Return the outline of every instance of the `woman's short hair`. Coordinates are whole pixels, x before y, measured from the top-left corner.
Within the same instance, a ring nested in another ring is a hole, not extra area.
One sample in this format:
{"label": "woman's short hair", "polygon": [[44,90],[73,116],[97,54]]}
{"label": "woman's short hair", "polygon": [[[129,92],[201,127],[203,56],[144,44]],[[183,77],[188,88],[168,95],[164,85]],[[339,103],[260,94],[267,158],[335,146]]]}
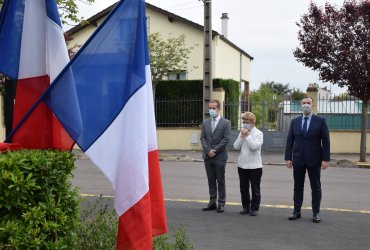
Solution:
{"label": "woman's short hair", "polygon": [[244,120],[248,120],[252,123],[255,124],[256,120],[256,119],[255,115],[251,112],[244,112],[242,115],[242,119]]}

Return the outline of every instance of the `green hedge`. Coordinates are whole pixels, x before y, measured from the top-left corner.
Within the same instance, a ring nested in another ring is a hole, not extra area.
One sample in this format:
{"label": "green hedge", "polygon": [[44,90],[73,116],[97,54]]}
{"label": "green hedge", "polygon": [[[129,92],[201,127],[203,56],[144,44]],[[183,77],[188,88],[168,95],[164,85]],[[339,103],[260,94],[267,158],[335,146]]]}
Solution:
{"label": "green hedge", "polygon": [[239,84],[237,81],[230,79],[214,79],[213,86],[214,88],[218,88],[222,87],[225,91],[225,99],[224,116],[231,121],[231,126],[234,127],[238,127],[238,119],[239,105],[239,101],[240,91]]}
{"label": "green hedge", "polygon": [[[167,126],[161,124],[166,124],[169,126],[177,126],[174,124],[181,124],[181,126],[191,126],[198,125],[202,120],[203,115],[202,102],[195,102],[195,100],[201,101],[203,98],[203,80],[173,80],[171,81],[162,81],[157,84],[155,94],[156,92],[156,112],[157,124],[160,126]],[[240,91],[238,82],[230,79],[213,79],[213,88],[223,88],[225,91],[225,104],[226,102],[224,113],[225,117],[231,120],[233,127],[238,123],[238,108]],[[183,104],[180,100],[184,100]],[[233,105],[227,105],[231,103]]]}
{"label": "green hedge", "polygon": [[202,99],[203,97],[203,84],[202,80],[171,80],[167,81],[161,81],[157,84],[155,92],[157,98],[162,99],[160,98],[173,99],[175,100],[181,98],[192,98],[196,99],[198,98]]}
{"label": "green hedge", "polygon": [[74,170],[74,156],[69,153],[63,153],[55,151],[29,150],[24,150],[0,155],[0,248],[9,249],[71,249],[76,242],[77,237],[76,230],[79,219],[79,199],[77,190],[71,184],[72,171]]}

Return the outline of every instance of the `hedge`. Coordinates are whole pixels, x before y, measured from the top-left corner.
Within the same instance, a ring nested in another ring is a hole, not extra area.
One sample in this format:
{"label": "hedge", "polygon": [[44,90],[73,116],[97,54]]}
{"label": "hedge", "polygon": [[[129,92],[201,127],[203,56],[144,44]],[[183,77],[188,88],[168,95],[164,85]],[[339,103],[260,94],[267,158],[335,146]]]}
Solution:
{"label": "hedge", "polygon": [[79,199],[77,190],[71,185],[72,172],[75,168],[74,163],[74,156],[69,153],[64,153],[56,151],[36,150],[23,150],[0,155],[0,248],[11,249],[71,249],[76,243],[77,236],[76,231],[79,220]]}

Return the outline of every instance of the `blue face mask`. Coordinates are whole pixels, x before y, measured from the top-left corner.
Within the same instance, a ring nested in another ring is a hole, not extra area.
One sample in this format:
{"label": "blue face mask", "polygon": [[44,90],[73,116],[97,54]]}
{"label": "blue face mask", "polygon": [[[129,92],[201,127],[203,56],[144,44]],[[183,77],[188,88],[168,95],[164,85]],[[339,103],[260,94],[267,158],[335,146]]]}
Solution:
{"label": "blue face mask", "polygon": [[212,118],[218,117],[216,116],[218,115],[216,110],[214,109],[209,109],[209,113]]}
{"label": "blue face mask", "polygon": [[248,130],[252,130],[250,129],[252,128],[250,123],[243,123],[243,128]]}

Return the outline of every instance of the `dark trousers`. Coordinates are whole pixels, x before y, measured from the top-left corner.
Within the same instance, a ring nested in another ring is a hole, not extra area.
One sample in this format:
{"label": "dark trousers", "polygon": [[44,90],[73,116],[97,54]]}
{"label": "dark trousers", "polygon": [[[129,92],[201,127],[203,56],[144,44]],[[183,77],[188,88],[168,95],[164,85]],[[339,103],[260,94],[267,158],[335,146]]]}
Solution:
{"label": "dark trousers", "polygon": [[217,196],[218,193],[218,204],[220,205],[224,205],[226,200],[225,176],[225,171],[226,161],[218,160],[210,158],[206,160],[205,161],[205,166],[208,182],[210,201],[211,203],[216,204]]}
{"label": "dark trousers", "polygon": [[[239,167],[238,166],[238,171],[240,183],[240,189],[241,195],[242,205],[244,209],[258,211],[259,209],[261,199],[260,186],[262,174],[262,168],[252,169],[243,169]],[[252,201],[251,199],[250,199],[249,186],[251,186]]]}
{"label": "dark trousers", "polygon": [[306,166],[308,165],[300,166],[295,166],[295,164],[293,168],[294,182],[294,207],[295,211],[299,212],[301,208],[303,201],[304,190],[305,174],[307,169],[310,182],[311,189],[312,193],[312,207],[313,213],[320,213],[320,207],[322,195],[320,176],[321,174],[321,166]]}

